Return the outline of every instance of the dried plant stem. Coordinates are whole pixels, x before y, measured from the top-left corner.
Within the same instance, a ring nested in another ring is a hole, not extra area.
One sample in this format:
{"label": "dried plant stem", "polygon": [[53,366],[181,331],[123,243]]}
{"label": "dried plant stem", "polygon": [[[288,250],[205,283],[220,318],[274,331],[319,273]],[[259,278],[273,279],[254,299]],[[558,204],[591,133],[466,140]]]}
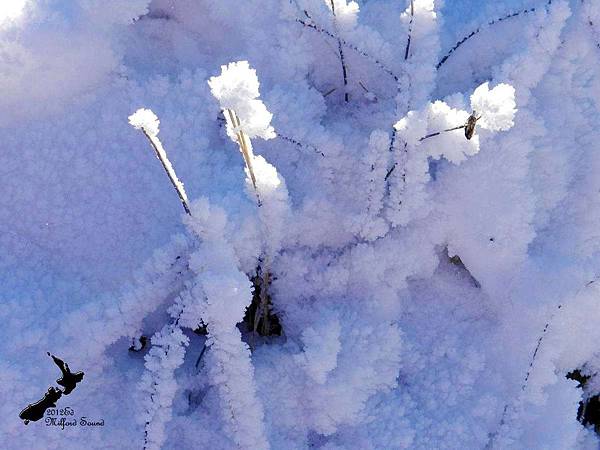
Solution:
{"label": "dried plant stem", "polygon": [[[389,178],[392,174],[397,166],[398,166],[398,162],[394,162],[392,166],[388,171],[384,179],[387,182]],[[405,158],[408,152],[408,146],[406,142],[404,142],[404,148]],[[405,169],[401,176],[402,178],[403,183],[405,182],[406,174],[406,169]],[[386,188],[389,189],[389,183]]]}
{"label": "dried plant stem", "polygon": [[154,135],[147,132],[145,128],[142,128],[142,131],[150,143],[157,157],[161,163],[170,181],[177,193],[184,209],[187,214],[191,216],[191,211],[189,205],[189,203],[183,184],[178,178],[174,169],[167,156],[166,152],[157,136]]}
{"label": "dried plant stem", "polygon": [[[536,359],[544,339],[547,334],[550,327],[553,322],[555,317],[563,307],[563,303],[560,303],[545,324],[541,333],[538,337],[534,350],[530,359],[526,373],[519,391],[524,392],[526,388],[535,364]],[[487,444],[485,448],[487,449],[491,449],[495,439],[499,432],[506,422],[506,418],[510,404],[508,401],[504,406],[499,425],[497,430],[493,433],[491,433]],[[595,277],[594,279],[588,282],[583,286],[579,288],[574,297],[578,296],[580,292],[596,282],[600,277]]]}
{"label": "dried plant stem", "polygon": [[344,98],[345,102],[349,102],[349,95],[347,91],[348,82],[347,75],[347,69],[343,49],[342,42],[339,36],[339,32],[337,24],[337,18],[336,16],[334,0],[330,0],[330,4],[332,12],[333,20],[333,24],[338,45],[338,50],[340,58],[342,69],[344,88]]}
{"label": "dried plant stem", "polygon": [[[414,1],[412,0],[410,2],[410,13],[411,17],[409,22],[407,42],[405,50],[404,60],[407,61],[410,55],[410,49],[412,38],[412,31],[414,20]],[[396,141],[397,131],[395,127],[392,127],[392,131],[390,139],[390,143],[388,149],[389,153],[393,153]],[[398,164],[396,160],[388,170],[385,176],[384,181],[386,181],[387,188],[389,189],[388,180]],[[400,91],[400,87],[399,80],[395,79],[398,83],[398,94]],[[407,80],[410,88],[410,77],[407,77]],[[410,107],[410,99],[408,102],[408,107]],[[405,151],[406,149],[406,143],[405,145]]]}
{"label": "dried plant stem", "polygon": [[462,126],[458,126],[451,128],[450,128],[432,133],[428,134],[424,136],[419,139],[419,142],[423,142],[422,141],[432,137],[437,136],[443,133],[456,130],[463,129],[467,126],[465,125],[460,125]]}
{"label": "dried plant stem", "polygon": [[[521,15],[525,15],[536,11],[536,6],[528,9],[524,9],[519,11],[507,14],[499,18],[491,20],[486,24],[478,27],[470,33],[457,42],[436,65],[436,69],[438,69],[447,61],[450,56],[468,40],[485,29],[485,27],[489,27],[507,20]],[[553,0],[547,0],[546,6],[550,6]]]}
{"label": "dried plant stem", "polygon": [[384,181],[387,181],[391,175],[394,171],[397,165],[397,162],[393,163],[392,167],[388,169],[388,170],[385,176]]}
{"label": "dried plant stem", "polygon": [[410,13],[411,17],[409,22],[408,31],[407,44],[406,44],[404,60],[407,60],[409,56],[410,48],[411,44],[412,32],[414,17],[414,0],[410,0]]}
{"label": "dried plant stem", "polygon": [[384,72],[394,79],[398,84],[401,78],[397,75],[380,61],[366,52],[362,50],[355,45],[348,42],[342,38],[316,24],[307,11],[304,11],[305,16],[310,22],[299,18],[295,21],[307,28],[337,40],[344,47],[352,50],[375,65]]}
{"label": "dried plant stem", "polygon": [[[310,148],[316,153],[324,157],[326,156],[320,149],[313,145],[299,141],[295,138],[290,137],[282,134],[277,131],[276,138],[281,139],[290,143],[300,148],[305,149]],[[219,116],[217,119],[220,127],[227,121],[224,118]]]}
{"label": "dried plant stem", "polygon": [[226,118],[236,135],[238,144],[251,180],[257,200],[257,205],[261,208],[262,204],[256,182],[256,177],[253,168],[252,161],[254,157],[252,149],[251,141],[242,129],[240,120],[235,111],[226,108],[225,113]]}
{"label": "dried plant stem", "polygon": [[304,148],[310,148],[317,153],[323,157],[325,157],[325,154],[323,152],[313,145],[300,142],[293,138],[284,135],[278,134],[277,133],[277,137],[281,139],[297,146],[297,147]]}
{"label": "dried plant stem", "polygon": [[[463,125],[454,127],[428,134],[420,138],[419,143],[429,138],[437,136],[443,133],[461,129],[463,129],[468,125]],[[393,152],[397,132],[395,128],[394,128],[391,139],[389,149],[390,152]],[[397,162],[394,162],[386,174],[384,179],[386,182],[394,171],[398,164]],[[407,146],[405,142],[404,150],[407,151]],[[403,178],[405,175],[403,173]]]}
{"label": "dried plant stem", "polygon": [[[235,111],[231,109],[225,109],[224,112],[227,121],[236,135],[238,144],[251,180],[257,200],[258,208],[262,207],[262,203],[256,182],[256,177],[253,168],[252,161],[254,157],[251,142],[249,138],[242,129],[240,120]],[[270,272],[268,268],[268,259],[266,256],[264,261],[260,266],[261,274],[260,301],[257,310],[255,314],[253,327],[255,332],[257,331],[259,322],[262,317],[262,324],[261,331],[263,335],[267,335],[270,329],[269,312],[270,307],[269,305],[270,301],[268,293],[268,286],[270,282]],[[267,240],[266,230],[262,233]]]}

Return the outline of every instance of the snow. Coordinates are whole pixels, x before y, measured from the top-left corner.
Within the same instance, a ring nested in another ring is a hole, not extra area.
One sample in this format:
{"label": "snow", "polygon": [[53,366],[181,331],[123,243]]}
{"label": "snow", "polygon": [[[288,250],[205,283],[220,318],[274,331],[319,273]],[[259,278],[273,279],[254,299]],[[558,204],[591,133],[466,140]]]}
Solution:
{"label": "snow", "polygon": [[514,125],[513,119],[516,112],[515,93],[514,87],[505,83],[501,83],[490,90],[487,82],[478,87],[471,96],[471,109],[480,117],[478,124],[482,127],[491,131],[498,131],[508,129]]}
{"label": "snow", "polygon": [[142,130],[146,131],[149,135],[153,137],[157,137],[159,132],[159,121],[157,117],[151,110],[147,109],[141,108],[129,117],[129,122],[135,129]]}
{"label": "snow", "polygon": [[[261,100],[256,100],[259,96],[259,84],[255,69],[251,69],[247,61],[240,61],[221,67],[221,76],[211,78],[208,82],[212,92],[219,102],[222,109],[235,111],[241,121],[240,129],[244,131],[250,138],[259,137],[263,139],[269,139],[276,137],[273,128],[270,124],[272,115]],[[235,141],[235,131],[228,123],[228,134]]]}
{"label": "snow", "polygon": [[[580,401],[600,394],[600,281],[600,130],[600,3],[590,0],[485,0],[476,3],[464,0],[260,0],[204,2],[189,0],[43,0],[0,1],[0,316],[0,448],[327,449],[598,449],[599,435],[576,420]],[[59,375],[45,353],[50,350],[86,377],[57,407],[71,406],[79,416],[105,420],[105,426],[57,430],[40,421],[24,425],[17,415],[27,404],[37,401]],[[252,310],[267,297],[257,295],[257,284],[268,293],[267,312],[278,318],[282,335],[255,333]],[[591,378],[581,387],[565,376],[576,368]]]}
{"label": "snow", "polygon": [[4,22],[8,20],[13,20],[21,16],[28,0],[11,0],[0,5],[0,23]]}

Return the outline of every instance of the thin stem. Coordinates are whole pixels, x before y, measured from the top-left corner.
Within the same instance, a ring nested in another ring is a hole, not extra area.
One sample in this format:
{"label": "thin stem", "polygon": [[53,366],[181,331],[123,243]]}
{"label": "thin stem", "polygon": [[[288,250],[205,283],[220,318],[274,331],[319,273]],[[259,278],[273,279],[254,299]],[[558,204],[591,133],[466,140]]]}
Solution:
{"label": "thin stem", "polygon": [[[398,162],[394,162],[392,166],[388,171],[385,176],[384,181],[388,182],[387,181],[398,165]],[[408,151],[408,146],[406,142],[404,142],[404,149],[405,156],[407,155]],[[401,176],[402,177],[402,181],[405,182],[406,175],[406,171],[405,169]],[[387,186],[389,190],[389,183]]]}
{"label": "thin stem", "polygon": [[[518,16],[528,14],[536,11],[536,6],[531,8],[522,10],[517,12],[509,13],[501,17],[490,21],[486,24],[478,27],[460,40],[454,45],[438,63],[435,68],[438,69],[447,61],[449,57],[469,39],[482,31],[487,27],[493,26],[493,25]],[[550,6],[553,0],[547,0],[546,6]]]}
{"label": "thin stem", "polygon": [[[443,133],[460,129],[465,129],[466,125],[459,126],[428,134],[420,138],[419,141],[420,142],[432,137],[437,136]],[[393,152],[396,138],[396,129],[394,128],[391,139],[389,150],[391,152]],[[394,171],[398,163],[394,162],[392,166],[388,171],[383,181],[387,181],[388,179]],[[406,150],[406,143],[405,145],[405,152]]]}
{"label": "thin stem", "polygon": [[278,133],[277,137],[283,140],[291,143],[301,148],[308,148],[308,147],[312,148],[315,152],[325,158],[325,154],[320,150],[318,148],[311,144],[305,144],[300,142],[295,139]]}
{"label": "thin stem", "polygon": [[161,163],[171,183],[175,189],[186,213],[191,216],[191,211],[189,205],[189,203],[183,184],[178,178],[174,169],[167,156],[166,152],[157,136],[148,133],[144,127],[142,131],[150,143],[157,157]]}
{"label": "thin stem", "polygon": [[419,141],[420,142],[424,140],[432,137],[437,136],[445,132],[454,131],[454,130],[463,129],[467,126],[466,125],[463,125],[459,126],[443,130],[428,134],[420,138]]}
{"label": "thin stem", "polygon": [[237,137],[237,141],[252,183],[257,199],[258,206],[261,208],[262,204],[257,186],[256,179],[252,163],[253,156],[251,141],[242,129],[240,120],[235,111],[226,108],[226,117]]}
{"label": "thin stem", "polygon": [[[527,370],[521,386],[521,392],[524,392],[528,384],[537,357],[542,344],[555,317],[563,307],[563,303],[560,303],[545,324],[543,329],[537,340],[537,342],[529,362]],[[506,417],[510,403],[508,401],[504,406],[499,425],[497,430],[493,433],[491,433],[487,444],[485,448],[487,449],[492,448],[493,443],[498,433],[506,422]],[[588,282],[583,286],[579,288],[574,297],[576,298],[580,292],[596,282],[600,277],[597,276],[592,280]]]}
{"label": "thin stem", "polygon": [[387,181],[388,179],[395,169],[397,165],[397,163],[396,161],[388,171],[385,176],[384,181]]}
{"label": "thin stem", "polygon": [[414,1],[412,0],[410,2],[410,14],[411,16],[409,24],[408,31],[407,44],[406,44],[404,60],[408,60],[411,43],[412,32],[414,17]]}
{"label": "thin stem", "polygon": [[[295,145],[296,146],[303,149],[312,149],[316,153],[325,158],[325,155],[320,149],[315,146],[311,144],[301,142],[296,139],[282,134],[277,131],[276,134],[276,138],[281,139]],[[217,119],[220,128],[224,122],[227,122],[225,118],[219,116]]]}
{"label": "thin stem", "polygon": [[331,10],[332,10],[333,22],[336,37],[338,44],[338,50],[340,57],[342,69],[344,88],[344,98],[345,102],[349,102],[349,95],[347,91],[348,82],[347,75],[347,69],[341,40],[339,36],[339,32],[337,24],[337,19],[335,9],[334,0],[330,0]]}
{"label": "thin stem", "polygon": [[303,12],[311,22],[307,22],[306,20],[298,18],[295,21],[307,28],[337,40],[342,44],[342,46],[352,50],[358,54],[371,62],[391,77],[398,83],[400,82],[400,77],[377,59],[359,48],[355,45],[348,42],[342,38],[317,25],[307,11]]}

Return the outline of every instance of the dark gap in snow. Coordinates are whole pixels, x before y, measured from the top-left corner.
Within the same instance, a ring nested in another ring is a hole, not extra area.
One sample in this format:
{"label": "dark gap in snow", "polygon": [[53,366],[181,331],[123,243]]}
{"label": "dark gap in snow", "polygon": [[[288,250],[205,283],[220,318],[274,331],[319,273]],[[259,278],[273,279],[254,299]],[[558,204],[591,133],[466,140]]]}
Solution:
{"label": "dark gap in snow", "polygon": [[129,348],[129,351],[138,352],[144,350],[147,344],[147,336],[143,335],[136,339],[133,339],[132,344]]}
{"label": "dark gap in snow", "polygon": [[255,275],[250,278],[253,285],[253,294],[252,301],[246,311],[243,321],[247,332],[251,333],[255,331],[261,336],[281,336],[282,332],[281,324],[277,315],[273,312],[271,298],[268,292],[268,288],[273,280],[272,276],[266,276],[261,265],[258,265]]}
{"label": "dark gap in snow", "polygon": [[477,280],[470,272],[464,264],[461,259],[459,255],[450,256],[449,252],[446,246],[445,252],[449,262],[455,266],[468,277],[476,288],[481,288],[480,284]]}
{"label": "dark gap in snow", "polygon": [[[581,401],[580,401],[577,413],[577,420],[587,427],[592,425],[596,434],[600,434],[600,394],[595,394],[597,395],[586,397],[585,395]],[[585,390],[586,385],[592,377],[589,375],[584,375],[579,368],[570,372],[566,376],[566,378],[579,382],[578,388]]]}

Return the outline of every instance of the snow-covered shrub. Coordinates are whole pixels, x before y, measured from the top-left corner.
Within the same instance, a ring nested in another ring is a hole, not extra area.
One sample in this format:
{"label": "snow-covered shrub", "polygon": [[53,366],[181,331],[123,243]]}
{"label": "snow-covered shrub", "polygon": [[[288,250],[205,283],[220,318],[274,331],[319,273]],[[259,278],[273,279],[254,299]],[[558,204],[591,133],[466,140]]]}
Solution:
{"label": "snow-covered shrub", "polygon": [[[0,448],[330,449],[531,448],[597,448],[598,436],[577,421],[579,402],[600,394],[598,336],[598,264],[600,260],[600,131],[596,120],[600,112],[600,4],[591,0],[509,0],[474,2],[463,0],[222,0],[211,2],[158,0],[49,2],[28,0],[15,10],[0,6],[0,85],[2,189],[0,260],[2,338],[0,342]],[[25,432],[16,412],[32,401],[50,371],[41,362],[50,349],[87,374],[69,400],[79,416],[105,418],[105,428],[57,430],[30,423]]]}

